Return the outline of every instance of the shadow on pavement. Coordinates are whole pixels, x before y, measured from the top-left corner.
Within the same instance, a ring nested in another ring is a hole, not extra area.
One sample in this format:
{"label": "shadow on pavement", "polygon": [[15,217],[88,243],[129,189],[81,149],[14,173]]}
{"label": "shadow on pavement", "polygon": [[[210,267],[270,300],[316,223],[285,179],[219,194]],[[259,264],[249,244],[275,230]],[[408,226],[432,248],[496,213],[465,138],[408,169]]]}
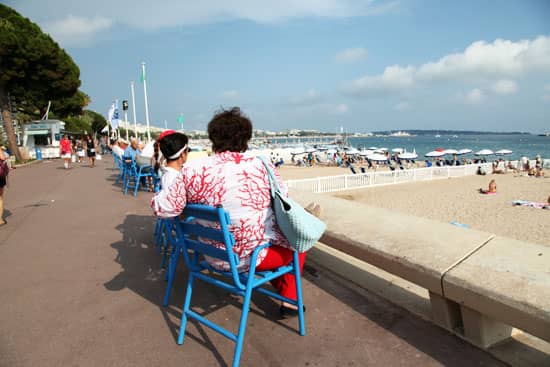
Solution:
{"label": "shadow on pavement", "polygon": [[[304,269],[304,278],[314,285],[337,299],[359,314],[413,346],[445,366],[500,366],[501,364],[484,352],[475,348],[445,331],[372,294],[363,295],[356,292],[346,285],[346,281],[325,270],[320,270],[308,263]],[[160,264],[161,259],[154,244],[153,232],[156,220],[153,216],[127,215],[122,224],[116,227],[122,234],[122,240],[110,245],[117,251],[116,262],[122,267],[122,271],[104,285],[109,291],[117,291],[127,288],[158,307],[176,343],[178,334],[187,276],[182,260],[178,267],[169,307],[161,307],[166,284],[164,279],[165,273]],[[204,316],[220,310],[221,315],[216,315],[217,321],[221,319],[235,321],[229,330],[236,330],[241,306],[240,298],[229,294],[218,288],[201,282],[193,293],[192,308]],[[294,324],[287,325],[278,319],[278,303],[262,295],[255,295],[250,312],[285,328],[295,332]],[[200,323],[191,321],[198,332],[198,336],[189,326],[186,331],[186,338],[191,338],[212,353],[221,367],[227,365]],[[313,306],[322,309],[321,303]],[[309,324],[320,321],[309,320]],[[311,296],[310,302],[317,300]]]}
{"label": "shadow on pavement", "polygon": [[[132,291],[158,307],[176,343],[178,335],[188,273],[184,268],[183,259],[179,262],[169,306],[163,308],[162,303],[166,285],[164,269],[161,268],[161,258],[154,243],[153,231],[156,219],[152,216],[134,215],[128,215],[122,223],[115,228],[123,234],[122,240],[110,245],[117,251],[116,262],[122,267],[122,271],[103,285],[110,291],[119,291],[126,288]],[[230,330],[237,329],[242,302],[240,298],[211,285],[197,281],[192,300],[192,308],[205,317],[210,314],[219,310],[234,321],[234,326]],[[250,313],[257,315],[293,332],[297,330],[280,321],[278,316],[279,304],[264,295],[253,295]],[[189,326],[186,331],[186,338],[192,339],[213,353],[221,366],[227,365],[200,323],[190,320],[200,335],[194,335]]]}

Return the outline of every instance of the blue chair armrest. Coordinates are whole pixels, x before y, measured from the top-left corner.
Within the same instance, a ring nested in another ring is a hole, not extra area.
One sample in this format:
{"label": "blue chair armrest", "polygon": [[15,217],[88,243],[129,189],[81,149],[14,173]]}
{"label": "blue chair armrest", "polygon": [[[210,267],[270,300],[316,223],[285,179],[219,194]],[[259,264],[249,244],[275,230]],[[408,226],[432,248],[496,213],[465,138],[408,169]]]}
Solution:
{"label": "blue chair armrest", "polygon": [[257,258],[261,250],[262,250],[273,245],[269,242],[264,244],[263,244],[255,248],[251,256],[250,265],[250,269],[255,271],[256,267],[257,263],[256,265]]}

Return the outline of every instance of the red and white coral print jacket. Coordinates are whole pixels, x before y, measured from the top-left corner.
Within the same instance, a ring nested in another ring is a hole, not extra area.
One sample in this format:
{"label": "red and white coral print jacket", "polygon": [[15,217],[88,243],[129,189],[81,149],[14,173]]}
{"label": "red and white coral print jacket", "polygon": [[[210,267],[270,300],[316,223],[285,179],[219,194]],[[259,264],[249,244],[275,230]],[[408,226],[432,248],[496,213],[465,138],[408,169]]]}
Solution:
{"label": "red and white coral print jacket", "polygon": [[[232,222],[230,229],[235,238],[236,243],[233,249],[240,259],[239,271],[248,271],[251,254],[256,247],[267,242],[284,247],[289,247],[288,242],[281,232],[276,224],[275,217],[271,208],[269,181],[265,167],[259,159],[247,154],[232,152],[223,152],[204,159],[193,160],[187,163],[171,187],[165,188],[153,197],[151,205],[155,214],[160,217],[174,217],[180,215],[187,203],[201,204],[213,206],[221,205],[229,212]],[[214,266],[219,269],[228,270],[228,263],[206,259]],[[277,171],[272,167],[282,191],[287,195],[287,189]],[[257,264],[260,264],[265,257],[267,251],[264,249],[258,256]],[[224,248],[223,244],[215,243],[215,247]]]}

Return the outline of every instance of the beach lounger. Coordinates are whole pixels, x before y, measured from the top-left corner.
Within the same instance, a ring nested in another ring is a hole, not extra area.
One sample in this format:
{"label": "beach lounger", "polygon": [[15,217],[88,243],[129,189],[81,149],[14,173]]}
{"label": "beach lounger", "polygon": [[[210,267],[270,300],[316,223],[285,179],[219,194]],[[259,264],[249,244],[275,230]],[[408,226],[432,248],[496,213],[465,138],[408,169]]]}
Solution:
{"label": "beach lounger", "polygon": [[539,209],[546,209],[550,210],[550,205],[549,203],[541,202],[537,202],[522,200],[515,200],[511,203],[516,206],[525,206],[534,208]]}

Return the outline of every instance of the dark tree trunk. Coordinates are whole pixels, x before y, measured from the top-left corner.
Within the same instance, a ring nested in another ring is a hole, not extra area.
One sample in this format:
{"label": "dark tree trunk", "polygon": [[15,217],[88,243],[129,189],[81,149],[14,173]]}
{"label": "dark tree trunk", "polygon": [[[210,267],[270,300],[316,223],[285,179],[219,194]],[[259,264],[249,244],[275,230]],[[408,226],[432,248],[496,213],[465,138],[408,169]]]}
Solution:
{"label": "dark tree trunk", "polygon": [[4,128],[7,136],[8,142],[8,146],[10,150],[16,157],[19,162],[23,162],[22,156],[17,145],[15,133],[11,116],[11,112],[9,108],[9,104],[8,97],[3,85],[0,82],[0,107],[2,111],[2,116],[4,124]]}

